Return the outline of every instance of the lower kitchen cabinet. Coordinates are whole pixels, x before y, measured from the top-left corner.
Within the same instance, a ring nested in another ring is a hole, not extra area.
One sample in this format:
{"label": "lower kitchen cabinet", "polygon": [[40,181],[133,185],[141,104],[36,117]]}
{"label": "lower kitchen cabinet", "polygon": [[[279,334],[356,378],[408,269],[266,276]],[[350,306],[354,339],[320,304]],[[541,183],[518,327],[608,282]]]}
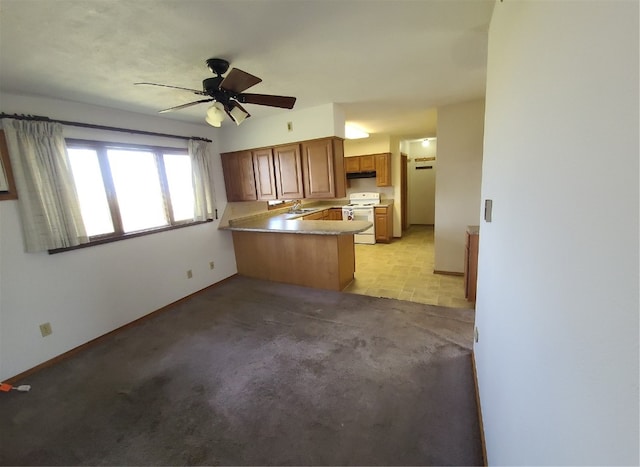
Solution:
{"label": "lower kitchen cabinet", "polygon": [[303,217],[303,220],[342,220],[342,208],[331,208],[309,214]]}
{"label": "lower kitchen cabinet", "polygon": [[303,220],[326,220],[328,215],[328,210],[322,210],[324,211],[315,212],[311,214],[309,214],[303,217]]}
{"label": "lower kitchen cabinet", "polygon": [[393,235],[393,204],[388,206],[380,207],[375,207],[374,211],[375,223],[375,238],[376,242],[387,243],[391,242]]}
{"label": "lower kitchen cabinet", "polygon": [[478,260],[479,232],[477,226],[471,226],[467,229],[466,236],[465,261],[464,281],[465,289],[465,298],[469,301],[476,301],[477,273]]}
{"label": "lower kitchen cabinet", "polygon": [[343,220],[342,215],[342,208],[330,208],[328,214],[328,220]]}

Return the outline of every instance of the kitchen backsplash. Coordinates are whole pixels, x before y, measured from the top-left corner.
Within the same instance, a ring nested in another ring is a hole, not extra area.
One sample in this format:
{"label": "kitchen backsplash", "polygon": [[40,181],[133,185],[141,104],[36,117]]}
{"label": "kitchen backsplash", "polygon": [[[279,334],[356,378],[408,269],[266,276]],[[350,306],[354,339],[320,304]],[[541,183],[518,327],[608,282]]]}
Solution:
{"label": "kitchen backsplash", "polygon": [[362,179],[354,179],[350,180],[349,186],[346,191],[347,191],[347,196],[352,193],[365,192],[377,192],[381,194],[381,198],[386,199],[394,199],[394,187],[380,187],[376,186],[376,178],[364,178]]}

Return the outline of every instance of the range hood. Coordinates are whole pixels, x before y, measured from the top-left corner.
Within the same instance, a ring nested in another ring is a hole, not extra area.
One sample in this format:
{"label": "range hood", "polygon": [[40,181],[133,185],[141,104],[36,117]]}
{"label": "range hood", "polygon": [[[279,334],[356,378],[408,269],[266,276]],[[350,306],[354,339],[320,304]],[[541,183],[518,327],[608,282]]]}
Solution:
{"label": "range hood", "polygon": [[368,171],[366,172],[361,172],[347,173],[346,176],[347,179],[351,179],[372,178],[376,178],[376,171]]}

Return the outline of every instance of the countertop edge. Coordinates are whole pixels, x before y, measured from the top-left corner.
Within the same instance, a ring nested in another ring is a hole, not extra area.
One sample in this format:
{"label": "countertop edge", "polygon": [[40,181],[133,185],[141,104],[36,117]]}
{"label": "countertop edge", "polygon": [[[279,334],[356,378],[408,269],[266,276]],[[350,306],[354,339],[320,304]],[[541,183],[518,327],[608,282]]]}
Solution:
{"label": "countertop edge", "polygon": [[282,233],[315,235],[350,235],[358,233],[370,228],[373,224],[366,221],[313,220],[263,219],[265,220],[249,221],[231,226],[220,227],[221,230],[239,231],[248,232]]}

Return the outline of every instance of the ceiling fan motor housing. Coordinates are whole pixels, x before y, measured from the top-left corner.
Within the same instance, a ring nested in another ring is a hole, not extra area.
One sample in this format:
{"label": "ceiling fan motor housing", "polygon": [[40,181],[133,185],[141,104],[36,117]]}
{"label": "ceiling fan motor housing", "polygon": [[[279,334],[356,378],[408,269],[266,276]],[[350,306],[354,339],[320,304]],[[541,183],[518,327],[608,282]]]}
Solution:
{"label": "ceiling fan motor housing", "polygon": [[224,78],[222,76],[218,76],[213,78],[208,78],[203,81],[203,92],[208,95],[216,101],[222,103],[227,109],[228,107],[230,98],[234,98],[236,96],[234,94],[220,88],[220,85]]}
{"label": "ceiling fan motor housing", "polygon": [[203,89],[204,92],[213,97],[213,94],[219,92],[220,88],[220,85],[224,78],[221,76],[216,76],[218,77],[204,79],[202,83]]}
{"label": "ceiling fan motor housing", "polygon": [[230,63],[226,60],[218,58],[211,58],[207,60],[206,59],[206,63],[211,72],[212,72],[219,76],[227,72]]}

